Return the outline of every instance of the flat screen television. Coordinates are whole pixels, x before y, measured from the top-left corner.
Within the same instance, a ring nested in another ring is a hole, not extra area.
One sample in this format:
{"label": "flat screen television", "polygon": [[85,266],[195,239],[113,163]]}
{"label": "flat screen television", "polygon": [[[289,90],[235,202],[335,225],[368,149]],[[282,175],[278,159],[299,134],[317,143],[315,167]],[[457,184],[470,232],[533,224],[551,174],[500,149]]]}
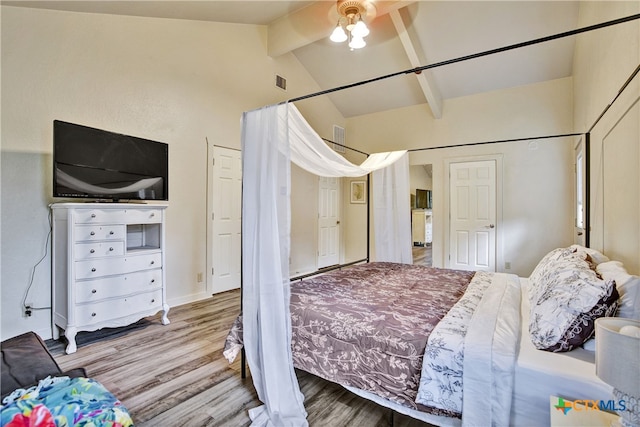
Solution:
{"label": "flat screen television", "polygon": [[415,201],[416,205],[415,208],[420,209],[432,209],[432,201],[431,190],[420,189],[416,189],[416,194]]}
{"label": "flat screen television", "polygon": [[102,130],[76,124],[55,120],[53,124],[53,197],[98,199],[112,201],[131,200],[168,200],[168,144]]}

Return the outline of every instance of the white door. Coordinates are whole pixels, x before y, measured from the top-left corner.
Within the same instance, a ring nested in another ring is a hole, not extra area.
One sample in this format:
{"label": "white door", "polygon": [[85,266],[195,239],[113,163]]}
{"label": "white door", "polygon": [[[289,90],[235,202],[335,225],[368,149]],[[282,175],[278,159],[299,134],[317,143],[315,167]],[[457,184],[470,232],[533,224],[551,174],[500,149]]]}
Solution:
{"label": "white door", "polygon": [[585,246],[585,233],[584,224],[585,214],[584,210],[585,190],[585,160],[582,139],[575,148],[575,191],[574,210],[575,214],[574,233],[574,243]]}
{"label": "white door", "polygon": [[493,160],[450,163],[450,255],[449,268],[467,270],[496,271],[496,162]]}
{"label": "white door", "polygon": [[318,268],[321,268],[340,263],[340,190],[341,180],[338,178],[319,177],[319,206],[318,225],[319,229],[318,234]]}
{"label": "white door", "polygon": [[213,293],[222,292],[240,287],[241,265],[241,202],[242,184],[241,151],[220,147],[214,147],[213,183],[213,210],[212,214],[213,242],[211,266],[213,266]]}

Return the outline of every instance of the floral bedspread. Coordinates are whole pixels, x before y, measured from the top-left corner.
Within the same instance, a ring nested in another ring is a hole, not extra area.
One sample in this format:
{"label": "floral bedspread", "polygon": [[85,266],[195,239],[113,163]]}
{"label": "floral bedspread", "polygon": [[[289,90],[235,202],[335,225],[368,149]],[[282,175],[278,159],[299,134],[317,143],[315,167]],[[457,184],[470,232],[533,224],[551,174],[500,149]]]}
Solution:
{"label": "floral bedspread", "polygon": [[98,382],[89,378],[50,377],[40,381],[38,385],[26,390],[19,389],[3,400],[3,404],[0,408],[0,425],[8,427],[51,427],[58,426],[107,427],[122,427],[133,426],[132,420],[127,410],[117,398]]}
{"label": "floral bedspread", "polygon": [[436,325],[465,292],[474,272],[432,268],[423,266],[391,263],[369,263],[334,272],[305,281],[291,289],[292,347],[294,366],[334,382],[368,391],[395,402],[417,409],[415,401],[427,338]]}

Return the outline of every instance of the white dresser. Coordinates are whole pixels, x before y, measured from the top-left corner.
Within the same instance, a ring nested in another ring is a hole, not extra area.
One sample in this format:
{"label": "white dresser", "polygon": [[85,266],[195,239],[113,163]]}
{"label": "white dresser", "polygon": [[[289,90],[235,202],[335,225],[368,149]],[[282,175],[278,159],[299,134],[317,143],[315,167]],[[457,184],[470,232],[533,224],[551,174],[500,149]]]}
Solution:
{"label": "white dresser", "polygon": [[92,331],[107,327],[122,327],[163,310],[162,323],[168,324],[165,282],[165,204],[99,203],[58,203],[51,205],[53,216],[53,239],[52,268],[53,286],[52,295],[54,340],[58,338],[58,327],[63,329],[68,342],[66,353],[70,354],[76,351],[75,335],[80,331]]}
{"label": "white dresser", "polygon": [[414,209],[412,212],[412,238],[414,245],[432,244],[432,211],[424,209]]}

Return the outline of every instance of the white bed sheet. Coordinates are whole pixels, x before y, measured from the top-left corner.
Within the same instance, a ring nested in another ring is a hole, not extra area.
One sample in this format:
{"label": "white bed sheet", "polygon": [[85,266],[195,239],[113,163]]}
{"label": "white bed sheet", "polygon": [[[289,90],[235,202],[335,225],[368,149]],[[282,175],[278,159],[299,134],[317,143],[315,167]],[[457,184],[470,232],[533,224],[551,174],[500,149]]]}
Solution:
{"label": "white bed sheet", "polygon": [[529,318],[528,279],[521,278],[522,299],[521,304],[521,335],[515,369],[513,395],[511,410],[511,426],[542,426],[550,424],[550,396],[557,396],[572,400],[584,399],[593,400],[606,400],[613,399],[612,388],[597,377],[595,373],[595,353],[581,348],[564,353],[552,353],[536,349],[529,338],[528,328]]}

